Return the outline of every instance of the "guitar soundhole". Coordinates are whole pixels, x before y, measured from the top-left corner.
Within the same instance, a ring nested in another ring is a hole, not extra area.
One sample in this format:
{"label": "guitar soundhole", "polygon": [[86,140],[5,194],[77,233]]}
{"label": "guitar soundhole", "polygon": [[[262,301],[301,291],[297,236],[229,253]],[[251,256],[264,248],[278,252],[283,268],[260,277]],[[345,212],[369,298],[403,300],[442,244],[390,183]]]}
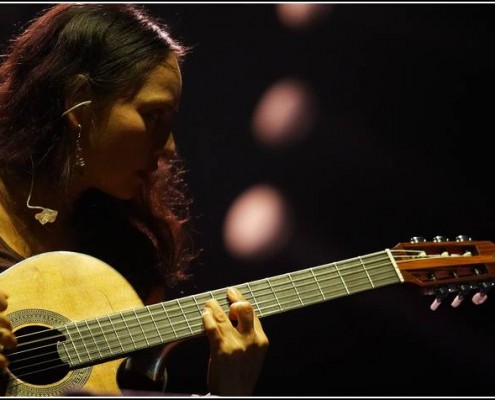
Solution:
{"label": "guitar soundhole", "polygon": [[15,331],[18,342],[17,347],[15,351],[7,355],[10,362],[9,367],[10,372],[18,379],[34,385],[44,385],[57,382],[66,376],[69,372],[69,366],[60,359],[57,349],[57,343],[65,339],[64,335],[60,332],[54,329],[40,326],[26,326]]}

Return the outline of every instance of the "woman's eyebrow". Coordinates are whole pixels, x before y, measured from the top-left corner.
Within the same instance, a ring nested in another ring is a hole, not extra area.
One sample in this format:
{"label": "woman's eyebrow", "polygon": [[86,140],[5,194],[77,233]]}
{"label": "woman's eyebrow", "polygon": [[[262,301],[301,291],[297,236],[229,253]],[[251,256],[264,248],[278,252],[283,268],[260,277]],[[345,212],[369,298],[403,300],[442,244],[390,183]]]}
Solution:
{"label": "woman's eyebrow", "polygon": [[170,109],[168,108],[174,109],[178,108],[178,102],[173,99],[167,98],[155,98],[153,99],[143,99],[142,102],[142,107],[145,108],[157,108]]}

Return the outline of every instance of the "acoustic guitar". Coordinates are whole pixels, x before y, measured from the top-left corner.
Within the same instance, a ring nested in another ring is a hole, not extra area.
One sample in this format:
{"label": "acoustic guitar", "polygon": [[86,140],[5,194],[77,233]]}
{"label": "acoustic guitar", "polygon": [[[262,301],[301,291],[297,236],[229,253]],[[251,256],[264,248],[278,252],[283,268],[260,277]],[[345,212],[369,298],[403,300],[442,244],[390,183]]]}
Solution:
{"label": "acoustic guitar", "polygon": [[[24,260],[0,274],[0,287],[10,294],[7,312],[18,340],[18,347],[7,355],[10,361],[9,369],[3,377],[4,394],[10,396],[60,396],[67,392],[87,391],[111,395],[121,394],[116,378],[119,366],[126,357],[141,350],[204,334],[201,315],[206,299],[215,298],[227,312],[229,306],[224,288],[145,306],[127,281],[114,269],[100,260],[84,254],[61,251],[41,254]],[[399,243],[393,248],[349,259],[236,285],[261,318],[341,297],[394,284],[416,284],[423,293],[436,296],[431,308],[435,309],[447,295],[455,294],[452,305],[457,306],[464,297],[474,294],[472,298],[475,303],[481,303],[486,297],[486,292],[495,285],[495,246],[491,241],[443,241]]]}

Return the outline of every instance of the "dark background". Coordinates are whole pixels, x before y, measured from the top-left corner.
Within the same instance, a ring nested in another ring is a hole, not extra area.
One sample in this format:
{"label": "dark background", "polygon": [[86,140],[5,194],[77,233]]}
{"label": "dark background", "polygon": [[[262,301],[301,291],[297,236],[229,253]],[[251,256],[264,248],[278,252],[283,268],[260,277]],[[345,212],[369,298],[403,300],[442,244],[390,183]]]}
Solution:
{"label": "dark background", "polygon": [[[494,72],[495,4],[336,4],[322,23],[300,32],[283,27],[276,15],[276,4],[147,4],[147,8],[170,23],[174,35],[195,48],[183,66],[184,91],[175,138],[188,170],[187,179],[193,196],[197,244],[204,251],[192,267],[196,277],[184,293],[208,290],[384,250],[420,234],[429,240],[439,234],[452,239],[463,233],[477,240],[495,239],[495,204],[493,197]],[[399,284],[264,318],[263,325],[271,343],[255,394],[269,396],[486,396],[494,395],[495,303],[490,297],[481,307],[466,301],[456,310],[445,304],[433,313],[428,307],[434,298],[422,295],[418,288]],[[223,247],[222,228],[227,209],[241,192],[260,182],[272,184],[285,195],[293,211],[294,232],[284,248],[261,261],[237,260]],[[261,147],[252,137],[251,118],[259,98],[270,85],[284,77],[296,77],[308,83],[318,101],[318,119],[308,137],[290,146],[274,148]],[[201,337],[179,347],[169,359],[170,390],[204,392],[207,341]],[[2,44],[44,5],[30,4],[0,5],[0,29]]]}

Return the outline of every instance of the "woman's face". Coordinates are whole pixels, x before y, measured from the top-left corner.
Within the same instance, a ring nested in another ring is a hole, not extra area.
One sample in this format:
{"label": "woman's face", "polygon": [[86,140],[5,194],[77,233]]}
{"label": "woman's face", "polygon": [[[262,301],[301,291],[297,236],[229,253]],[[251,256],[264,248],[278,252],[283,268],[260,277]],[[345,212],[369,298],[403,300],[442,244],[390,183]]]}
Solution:
{"label": "woman's face", "polygon": [[129,199],[137,192],[147,174],[157,168],[157,160],[164,150],[167,140],[173,140],[171,133],[172,122],[179,105],[182,86],[181,74],[175,55],[172,54],[148,73],[142,85],[129,97],[118,99],[106,109],[97,119],[97,123],[85,135],[83,126],[82,152],[85,162],[83,178],[83,187],[95,187],[112,196],[123,199]]}

